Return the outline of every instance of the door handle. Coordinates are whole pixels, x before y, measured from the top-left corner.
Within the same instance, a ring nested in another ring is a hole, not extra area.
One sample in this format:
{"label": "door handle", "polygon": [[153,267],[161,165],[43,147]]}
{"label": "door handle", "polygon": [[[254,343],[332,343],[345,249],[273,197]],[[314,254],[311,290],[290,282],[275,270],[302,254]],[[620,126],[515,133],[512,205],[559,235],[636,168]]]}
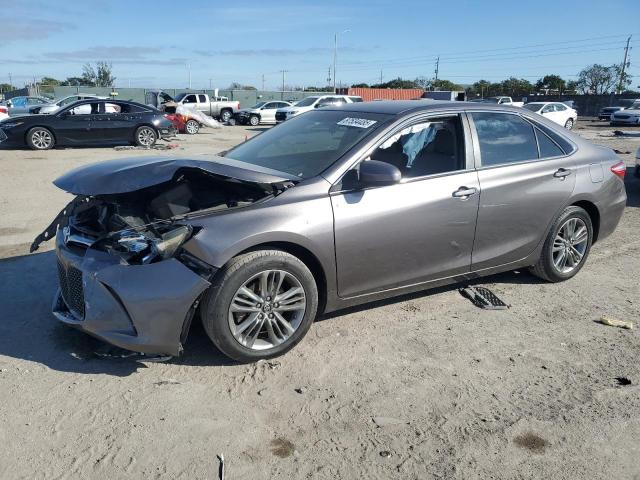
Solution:
{"label": "door handle", "polygon": [[477,189],[473,187],[471,188],[464,186],[462,186],[452,193],[453,198],[459,198],[465,200],[471,196],[476,194],[477,193]]}
{"label": "door handle", "polygon": [[563,179],[568,176],[572,173],[570,169],[560,168],[552,175],[556,178],[561,178]]}

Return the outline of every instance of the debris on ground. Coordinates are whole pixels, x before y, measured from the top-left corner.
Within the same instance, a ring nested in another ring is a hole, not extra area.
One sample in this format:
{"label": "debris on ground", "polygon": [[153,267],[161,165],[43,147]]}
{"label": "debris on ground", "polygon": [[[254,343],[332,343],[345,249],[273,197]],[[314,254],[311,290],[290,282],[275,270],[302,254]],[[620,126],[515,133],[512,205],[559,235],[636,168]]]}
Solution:
{"label": "debris on ground", "polygon": [[532,432],[528,432],[515,437],[513,441],[517,446],[521,447],[536,453],[542,453],[549,444],[547,441],[538,435]]}
{"label": "debris on ground", "polygon": [[386,426],[402,424],[404,423],[403,421],[395,418],[389,417],[375,416],[377,417],[372,417],[372,421],[377,427],[381,428]]}
{"label": "debris on ground", "polygon": [[391,456],[391,452],[387,450],[384,450],[379,453],[381,457],[385,458],[389,458]]}
{"label": "debris on ground", "polygon": [[295,388],[295,392],[299,394],[304,394],[306,392],[306,388],[304,387],[298,387],[300,388]]}
{"label": "debris on ground", "polygon": [[632,152],[630,151],[622,151],[617,149],[613,149],[616,154],[629,154]]}
{"label": "debris on ground", "polygon": [[169,144],[156,144],[152,146],[143,146],[123,145],[114,147],[114,150],[118,151],[139,150],[169,150],[179,148],[180,145],[175,143],[171,143]]}
{"label": "debris on ground", "polygon": [[619,386],[627,386],[632,384],[632,382],[629,378],[625,377],[616,377],[615,379],[617,382]]}
{"label": "debris on ground", "polygon": [[625,321],[612,318],[607,315],[602,315],[599,322],[605,325],[622,328],[627,329],[633,329],[633,322],[629,321]]}
{"label": "debris on ground", "polygon": [[467,298],[476,306],[483,309],[492,310],[502,310],[507,309],[510,307],[501,300],[490,290],[485,287],[465,287],[465,288],[458,289],[462,296]]}
{"label": "debris on ground", "polygon": [[632,132],[628,131],[614,130],[613,133],[616,136],[638,137],[640,137],[640,132]]}
{"label": "debris on ground", "polygon": [[225,467],[224,460],[224,456],[221,452],[217,457],[219,461],[219,467],[218,474],[219,480],[224,480],[224,473]]}

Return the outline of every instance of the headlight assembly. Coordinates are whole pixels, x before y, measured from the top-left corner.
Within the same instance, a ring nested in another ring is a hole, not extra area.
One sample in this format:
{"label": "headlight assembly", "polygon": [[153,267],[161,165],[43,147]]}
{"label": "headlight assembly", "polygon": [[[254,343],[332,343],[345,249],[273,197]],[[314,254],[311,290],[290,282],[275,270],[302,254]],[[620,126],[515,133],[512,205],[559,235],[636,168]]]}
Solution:
{"label": "headlight assembly", "polygon": [[105,246],[115,253],[120,254],[129,264],[146,264],[167,259],[172,258],[184,242],[190,238],[193,232],[193,227],[183,225],[181,226],[170,226],[158,232],[125,230],[116,233],[107,239],[105,239]]}

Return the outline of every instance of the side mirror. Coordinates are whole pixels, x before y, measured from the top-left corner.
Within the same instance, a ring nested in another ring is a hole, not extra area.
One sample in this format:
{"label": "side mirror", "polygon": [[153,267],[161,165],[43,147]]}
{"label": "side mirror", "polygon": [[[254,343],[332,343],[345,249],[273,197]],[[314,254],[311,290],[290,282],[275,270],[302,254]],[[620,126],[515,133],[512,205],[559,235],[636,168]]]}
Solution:
{"label": "side mirror", "polygon": [[374,160],[366,160],[360,164],[359,173],[359,182],[361,187],[370,187],[390,185],[398,183],[401,179],[401,173],[399,169],[393,165],[385,162]]}

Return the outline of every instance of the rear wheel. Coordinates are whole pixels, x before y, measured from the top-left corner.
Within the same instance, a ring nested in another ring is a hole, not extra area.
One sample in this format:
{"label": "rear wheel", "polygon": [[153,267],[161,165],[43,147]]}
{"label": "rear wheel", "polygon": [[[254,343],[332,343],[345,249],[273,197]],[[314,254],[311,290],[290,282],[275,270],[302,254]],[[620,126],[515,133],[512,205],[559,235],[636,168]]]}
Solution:
{"label": "rear wheel", "polygon": [[231,118],[232,114],[230,110],[223,110],[220,115],[221,121],[224,122],[228,122]]}
{"label": "rear wheel", "polygon": [[572,120],[571,118],[567,120],[564,126],[566,129],[571,130],[573,128],[574,124],[573,118]]}
{"label": "rear wheel", "polygon": [[27,143],[30,148],[34,150],[45,150],[53,148],[55,144],[55,139],[51,131],[46,128],[42,127],[34,127],[28,131],[26,138]]}
{"label": "rear wheel", "polygon": [[255,126],[259,125],[260,121],[260,118],[256,115],[251,115],[249,121],[249,122],[251,126]]}
{"label": "rear wheel", "polygon": [[545,241],[541,255],[538,261],[531,269],[532,273],[539,277],[551,282],[557,282],[569,279],[578,273],[585,263],[591,248],[593,237],[593,229],[591,219],[587,212],[580,207],[570,206],[564,210],[551,229]]}
{"label": "rear wheel", "polygon": [[199,122],[195,120],[191,119],[186,122],[185,127],[185,131],[189,134],[193,135],[198,133],[200,126]]}
{"label": "rear wheel", "polygon": [[316,315],[318,303],[318,292],[314,277],[304,263],[295,256],[279,250],[262,250],[241,255],[233,259],[217,275],[203,299],[201,315],[205,330],[215,345],[229,357],[242,362],[251,362],[281,355],[295,346],[306,334]]}
{"label": "rear wheel", "polygon": [[148,126],[141,126],[136,130],[135,135],[135,141],[136,145],[146,147],[152,147],[156,143],[157,137],[156,131],[152,128]]}

